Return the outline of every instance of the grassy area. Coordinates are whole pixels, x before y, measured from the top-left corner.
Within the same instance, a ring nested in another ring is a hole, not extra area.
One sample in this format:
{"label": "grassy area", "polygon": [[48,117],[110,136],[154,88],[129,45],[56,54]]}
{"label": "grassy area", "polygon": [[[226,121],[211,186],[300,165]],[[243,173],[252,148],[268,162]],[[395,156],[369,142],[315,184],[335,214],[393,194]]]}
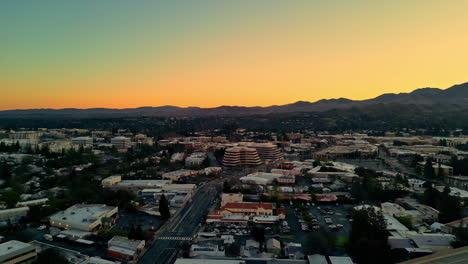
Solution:
{"label": "grassy area", "polygon": [[338,236],[337,238],[336,236],[336,241],[335,243],[337,247],[343,248],[347,245],[348,241],[348,237],[344,236]]}
{"label": "grassy area", "polygon": [[281,238],[289,239],[293,240],[296,239],[296,236],[292,234],[288,235],[282,235]]}

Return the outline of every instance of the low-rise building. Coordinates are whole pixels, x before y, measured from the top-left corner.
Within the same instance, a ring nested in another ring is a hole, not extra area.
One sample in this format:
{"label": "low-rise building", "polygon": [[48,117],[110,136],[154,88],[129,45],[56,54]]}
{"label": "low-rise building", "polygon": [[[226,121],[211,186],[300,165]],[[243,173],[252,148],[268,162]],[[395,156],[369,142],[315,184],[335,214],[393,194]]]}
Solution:
{"label": "low-rise building", "polygon": [[237,215],[258,216],[273,216],[274,204],[270,203],[265,203],[243,202],[239,202],[237,203],[227,203],[221,207],[220,211],[222,215]]}
{"label": "low-rise building", "polygon": [[235,203],[242,202],[243,200],[243,194],[241,193],[223,193],[221,196],[221,206],[223,206],[228,203]]}
{"label": "low-rise building", "polygon": [[217,244],[209,243],[204,243],[202,244],[193,244],[190,248],[190,256],[193,257],[201,257],[205,256],[212,257],[224,257],[225,255],[225,251],[220,249],[220,248]]}
{"label": "low-rise building", "polygon": [[191,170],[182,169],[180,170],[174,171],[166,173],[165,173],[162,175],[163,179],[168,179],[174,181],[176,181],[182,178],[189,177],[197,175],[197,171]]}
{"label": "low-rise building", "polygon": [[10,264],[23,263],[31,263],[36,258],[37,254],[36,249],[33,245],[15,240],[12,240],[7,242],[0,244],[0,263]]}
{"label": "low-rise building", "polygon": [[66,229],[75,229],[83,231],[90,232],[98,230],[104,225],[112,225],[115,221],[118,210],[118,207],[108,206],[104,204],[77,204],[63,211],[60,211],[51,216],[50,217],[50,225],[54,227]]}
{"label": "low-rise building", "polygon": [[76,146],[87,148],[92,147],[93,143],[93,139],[90,137],[75,137],[77,138],[72,138],[72,144]]}
{"label": "low-rise building", "polygon": [[5,221],[11,220],[17,218],[21,218],[27,216],[29,209],[29,207],[17,207],[19,208],[15,208],[0,210],[0,220]]}
{"label": "low-rise building", "polygon": [[194,153],[193,153],[188,157],[185,160],[185,166],[188,167],[198,167],[202,165],[203,163],[207,158],[207,157],[206,153],[202,152],[196,152]]}
{"label": "low-rise building", "polygon": [[131,147],[131,139],[123,136],[119,136],[111,139],[111,143],[115,148],[120,149],[126,149]]}
{"label": "low-rise building", "polygon": [[145,240],[132,240],[125,237],[119,236],[115,236],[110,240],[108,242],[108,256],[119,259],[126,260],[135,260],[144,248],[145,246]]}

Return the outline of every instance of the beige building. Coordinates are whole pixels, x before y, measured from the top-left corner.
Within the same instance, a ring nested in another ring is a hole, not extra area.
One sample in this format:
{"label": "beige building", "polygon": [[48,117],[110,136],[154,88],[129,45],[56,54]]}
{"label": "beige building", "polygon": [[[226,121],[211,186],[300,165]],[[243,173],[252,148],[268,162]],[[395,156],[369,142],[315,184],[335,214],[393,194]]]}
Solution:
{"label": "beige building", "polygon": [[241,193],[223,193],[221,196],[221,206],[222,206],[228,203],[235,203],[242,202],[243,200],[243,194]]}
{"label": "beige building", "polygon": [[232,148],[228,148],[225,152],[223,161],[223,165],[227,167],[250,166],[258,166],[262,164],[262,162],[258,153],[256,149],[244,147],[234,147]]}
{"label": "beige building", "polygon": [[103,225],[111,225],[115,220],[117,216],[118,207],[109,206],[102,204],[77,204],[63,211],[60,211],[51,216],[50,217],[50,225],[54,227],[66,229],[74,229],[87,232],[91,232],[99,230]]}
{"label": "beige building", "polygon": [[0,210],[0,220],[5,221],[6,221],[12,218],[13,217],[23,217],[27,216],[28,210],[29,212],[29,207],[24,206],[26,207],[21,207],[8,209]]}
{"label": "beige building", "polygon": [[0,244],[0,263],[8,264],[25,263],[32,263],[35,259],[37,255],[36,249],[33,245],[15,240],[12,240],[7,242]]}
{"label": "beige building", "polygon": [[220,215],[234,215],[255,216],[269,216],[273,215],[274,204],[270,203],[261,203],[243,202],[238,203],[227,203],[221,207]]}

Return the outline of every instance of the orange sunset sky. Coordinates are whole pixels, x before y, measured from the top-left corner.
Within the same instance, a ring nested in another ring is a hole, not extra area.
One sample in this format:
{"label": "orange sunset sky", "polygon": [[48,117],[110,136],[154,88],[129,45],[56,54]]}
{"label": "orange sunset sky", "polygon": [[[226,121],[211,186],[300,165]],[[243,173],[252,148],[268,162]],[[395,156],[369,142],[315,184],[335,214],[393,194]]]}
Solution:
{"label": "orange sunset sky", "polygon": [[215,0],[183,1],[141,0],[129,1],[119,0],[81,1],[23,0],[25,1],[0,1],[0,109],[61,108],[89,108],[98,107],[123,108],[167,105],[213,107],[222,105],[263,106],[292,103],[299,100],[314,101],[324,98],[368,99],[384,93],[408,92],[421,87],[447,88],[452,85],[468,81],[468,15],[468,1],[403,0],[383,1],[361,0],[290,0],[286,1],[268,0],[230,1]]}

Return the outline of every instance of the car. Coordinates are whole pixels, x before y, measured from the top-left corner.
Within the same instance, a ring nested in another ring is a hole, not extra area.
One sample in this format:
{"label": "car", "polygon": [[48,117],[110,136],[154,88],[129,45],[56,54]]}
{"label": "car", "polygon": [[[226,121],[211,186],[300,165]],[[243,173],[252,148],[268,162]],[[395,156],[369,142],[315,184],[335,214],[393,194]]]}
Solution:
{"label": "car", "polygon": [[43,230],[47,228],[47,226],[43,225],[40,226],[36,229],[39,230]]}

